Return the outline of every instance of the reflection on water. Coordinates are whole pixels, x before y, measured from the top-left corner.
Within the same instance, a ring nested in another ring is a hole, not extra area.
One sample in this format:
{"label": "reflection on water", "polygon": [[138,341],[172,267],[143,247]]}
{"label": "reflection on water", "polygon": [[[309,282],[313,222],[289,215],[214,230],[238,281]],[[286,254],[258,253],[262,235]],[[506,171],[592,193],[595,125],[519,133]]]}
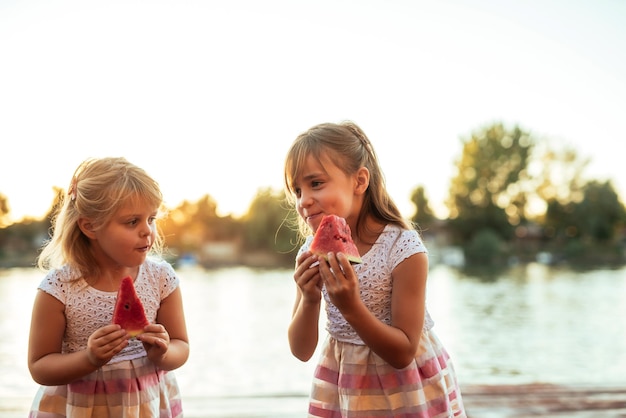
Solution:
{"label": "reflection on water", "polygon": [[[512,270],[497,280],[487,282],[463,275],[445,266],[437,266],[431,271],[428,288],[428,307],[436,323],[435,329],[452,356],[462,384],[547,382],[556,383],[621,384],[626,380],[626,269],[577,273],[534,264]],[[190,360],[177,373],[183,396],[225,398],[244,396],[306,396],[315,362],[302,363],[292,357],[287,344],[286,331],[292,308],[294,290],[291,270],[254,270],[246,268],[230,268],[218,270],[179,269],[191,344]],[[0,400],[17,397],[30,399],[36,390],[25,366],[30,313],[36,287],[43,276],[39,271],[27,269],[9,269],[0,272]]]}
{"label": "reflection on water", "polygon": [[308,379],[312,369],[291,356],[287,343],[286,332],[290,317],[294,294],[292,272],[285,270],[251,270],[244,267],[211,271],[195,270],[181,270],[186,313],[191,343],[191,354],[189,363],[178,372],[179,380],[186,393],[195,396],[258,396],[266,395],[281,396],[306,393],[309,386]]}
{"label": "reflection on water", "polygon": [[436,328],[451,351],[462,383],[520,383],[541,382],[574,384],[579,383],[604,385],[625,383],[626,377],[626,269],[594,271],[582,273],[548,268],[542,265],[533,264],[510,271],[507,276],[491,282],[459,276],[446,269],[432,271],[429,288],[429,307],[438,322]]}

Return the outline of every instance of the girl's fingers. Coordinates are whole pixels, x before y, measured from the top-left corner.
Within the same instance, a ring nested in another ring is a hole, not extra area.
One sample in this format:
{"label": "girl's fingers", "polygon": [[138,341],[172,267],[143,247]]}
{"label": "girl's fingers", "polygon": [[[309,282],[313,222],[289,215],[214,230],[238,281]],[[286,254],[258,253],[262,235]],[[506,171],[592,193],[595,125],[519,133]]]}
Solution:
{"label": "girl's fingers", "polygon": [[319,261],[319,269],[321,274],[325,281],[326,279],[327,281],[327,275],[328,277],[331,273],[330,274],[330,269],[327,258],[321,257]]}
{"label": "girl's fingers", "polygon": [[344,271],[339,261],[340,253],[329,253],[328,256],[328,264],[327,262],[328,272],[329,276],[336,280],[340,280],[345,277],[344,275]]}

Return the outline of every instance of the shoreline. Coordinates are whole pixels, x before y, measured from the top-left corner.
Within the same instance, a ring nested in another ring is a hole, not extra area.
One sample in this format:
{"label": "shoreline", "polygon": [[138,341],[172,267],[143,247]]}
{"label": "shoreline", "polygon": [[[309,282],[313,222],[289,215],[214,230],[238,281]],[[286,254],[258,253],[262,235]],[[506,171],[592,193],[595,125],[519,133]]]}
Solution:
{"label": "shoreline", "polygon": [[[464,402],[468,418],[523,418],[528,417],[579,418],[626,418],[626,385],[609,385],[602,387],[586,385],[570,385],[535,383],[512,385],[468,385],[461,388]],[[286,396],[198,397],[183,398],[183,406],[185,418],[299,418],[306,415],[307,397],[295,395]],[[0,397],[0,418],[21,418],[27,415],[32,398]]]}
{"label": "shoreline", "polygon": [[461,388],[468,418],[524,418],[528,417],[579,418],[626,418],[626,385],[614,385],[600,386],[564,384],[532,383],[533,384],[479,385],[469,385]]}

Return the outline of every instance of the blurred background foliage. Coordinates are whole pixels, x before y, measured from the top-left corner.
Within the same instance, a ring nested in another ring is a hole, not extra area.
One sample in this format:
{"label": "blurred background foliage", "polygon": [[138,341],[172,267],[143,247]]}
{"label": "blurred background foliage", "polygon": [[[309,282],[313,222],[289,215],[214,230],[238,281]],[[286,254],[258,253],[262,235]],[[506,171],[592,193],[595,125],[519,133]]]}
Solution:
{"label": "blurred background foliage", "polygon": [[[410,198],[416,209],[411,219],[421,231],[428,245],[438,248],[454,248],[462,257],[462,266],[466,268],[481,266],[506,266],[512,263],[540,260],[544,262],[595,265],[618,265],[624,262],[626,210],[610,180],[602,181],[585,177],[585,168],[589,161],[580,157],[574,149],[551,149],[547,142],[539,140],[517,126],[508,129],[502,124],[496,123],[474,131],[468,138],[461,139],[461,154],[455,162],[455,175],[451,178],[446,204],[448,215],[443,218],[437,217],[428,201],[428,192],[418,179]],[[159,225],[165,236],[168,249],[167,257],[175,263],[197,263],[206,267],[240,264],[272,267],[293,266],[296,252],[301,241],[296,232],[296,213],[286,202],[284,191],[260,188],[243,217],[217,216],[218,203],[209,194],[194,202],[186,201],[174,208],[168,208],[168,213]],[[55,187],[56,195],[44,219],[27,219],[11,224],[7,222],[10,206],[9,197],[0,193],[0,267],[34,265],[39,249],[48,237],[51,217],[65,191]]]}

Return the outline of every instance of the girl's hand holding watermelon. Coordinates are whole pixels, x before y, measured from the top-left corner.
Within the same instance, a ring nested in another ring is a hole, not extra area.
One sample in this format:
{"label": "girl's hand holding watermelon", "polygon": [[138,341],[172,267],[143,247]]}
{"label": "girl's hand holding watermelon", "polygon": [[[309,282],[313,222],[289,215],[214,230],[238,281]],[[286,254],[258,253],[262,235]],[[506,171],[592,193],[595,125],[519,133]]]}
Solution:
{"label": "girl's hand holding watermelon", "polygon": [[344,253],[328,253],[327,258],[321,257],[319,270],[330,299],[335,306],[342,312],[352,309],[356,305],[361,303],[359,292],[359,288],[358,279],[350,261]]}
{"label": "girl's hand holding watermelon", "polygon": [[88,338],[87,347],[87,355],[90,363],[96,367],[100,367],[107,363],[124,348],[128,345],[128,341],[130,337],[125,330],[121,329],[120,325],[112,324],[98,329]]}
{"label": "girl's hand holding watermelon", "polygon": [[322,282],[317,263],[318,261],[318,257],[310,252],[305,252],[297,259],[297,266],[294,275],[294,279],[298,287],[302,292],[302,296],[304,301],[312,303],[320,303],[321,299],[321,294]]}
{"label": "girl's hand holding watermelon", "polygon": [[136,337],[138,339],[142,342],[148,357],[153,363],[159,365],[166,354],[168,350],[170,341],[169,334],[163,325],[157,324],[150,324],[144,328],[144,332]]}

